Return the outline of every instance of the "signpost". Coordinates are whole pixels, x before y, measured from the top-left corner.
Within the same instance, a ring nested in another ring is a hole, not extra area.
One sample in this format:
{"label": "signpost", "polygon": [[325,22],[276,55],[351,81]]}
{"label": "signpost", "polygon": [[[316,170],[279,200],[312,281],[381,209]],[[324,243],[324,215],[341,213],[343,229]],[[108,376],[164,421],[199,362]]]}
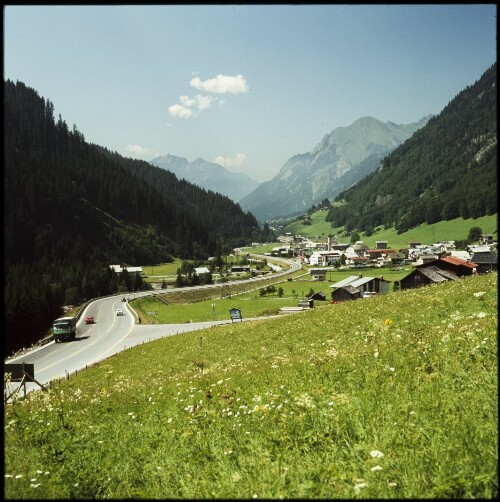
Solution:
{"label": "signpost", "polygon": [[233,322],[238,319],[241,321],[242,321],[241,309],[234,308],[229,311],[232,321]]}
{"label": "signpost", "polygon": [[7,396],[7,392],[5,389],[4,399],[5,397],[5,403],[16,393],[24,386],[24,397],[26,397],[26,382],[33,382],[37,384],[44,390],[47,389],[34,378],[34,363],[26,363],[22,362],[24,363],[18,364],[13,363],[4,365],[4,374],[9,373],[11,376],[9,381],[16,382],[20,382],[20,386]]}

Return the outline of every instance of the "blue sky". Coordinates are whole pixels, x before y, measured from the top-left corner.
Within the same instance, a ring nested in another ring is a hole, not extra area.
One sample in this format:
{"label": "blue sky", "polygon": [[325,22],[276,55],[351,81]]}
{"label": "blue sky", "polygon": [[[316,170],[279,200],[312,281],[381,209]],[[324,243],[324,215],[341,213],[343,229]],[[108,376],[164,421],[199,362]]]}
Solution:
{"label": "blue sky", "polygon": [[148,160],[167,153],[193,161],[199,157],[225,166],[229,171],[246,173],[259,182],[272,179],[291,156],[311,151],[334,128],[347,126],[365,115],[399,124],[412,123],[429,114],[438,114],[465,86],[473,84],[496,59],[496,4],[389,5],[259,5],[214,5],[4,6],[4,78],[25,83],[54,104],[56,119],[60,113],[71,129],[74,123],[87,140],[127,157]]}

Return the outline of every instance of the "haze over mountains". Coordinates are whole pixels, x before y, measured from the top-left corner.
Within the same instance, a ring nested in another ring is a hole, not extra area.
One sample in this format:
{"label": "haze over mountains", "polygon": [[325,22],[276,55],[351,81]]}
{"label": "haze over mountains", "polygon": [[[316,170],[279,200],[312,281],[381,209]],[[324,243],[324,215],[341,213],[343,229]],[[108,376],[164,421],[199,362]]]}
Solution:
{"label": "haze over mountains", "polygon": [[161,156],[151,160],[150,164],[172,172],[178,177],[205,189],[225,195],[239,203],[244,210],[253,213],[260,222],[274,217],[291,215],[306,210],[313,204],[319,202],[325,198],[334,198],[337,194],[356,183],[375,170],[385,156],[411,136],[417,130],[427,123],[431,115],[411,124],[400,125],[389,122],[384,123],[372,117],[362,117],[349,126],[336,128],[330,134],[326,134],[320,143],[309,153],[295,155],[286,162],[277,176],[268,182],[260,183],[243,173],[231,173],[220,165],[199,158],[190,163],[186,158],[170,155]]}
{"label": "haze over mountains", "polygon": [[151,160],[150,164],[167,170],[175,174],[177,178],[182,179],[206,189],[211,190],[227,196],[234,201],[237,202],[250,193],[260,184],[255,180],[243,173],[236,173],[230,172],[220,165],[198,158],[191,163],[185,158],[172,155],[165,155]]}

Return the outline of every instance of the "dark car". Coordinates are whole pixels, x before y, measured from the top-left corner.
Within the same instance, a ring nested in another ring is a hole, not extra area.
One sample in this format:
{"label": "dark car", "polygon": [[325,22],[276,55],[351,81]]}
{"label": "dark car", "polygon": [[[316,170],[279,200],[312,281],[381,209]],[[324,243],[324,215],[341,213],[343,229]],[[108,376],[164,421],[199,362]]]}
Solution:
{"label": "dark car", "polygon": [[93,316],[87,316],[85,319],[85,324],[94,324],[95,321]]}

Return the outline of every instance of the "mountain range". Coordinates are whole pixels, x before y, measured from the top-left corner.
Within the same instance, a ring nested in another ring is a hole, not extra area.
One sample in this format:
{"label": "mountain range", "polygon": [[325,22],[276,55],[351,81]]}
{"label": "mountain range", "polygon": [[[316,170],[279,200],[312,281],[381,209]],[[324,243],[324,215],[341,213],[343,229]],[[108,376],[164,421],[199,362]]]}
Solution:
{"label": "mountain range", "polygon": [[326,218],[333,227],[343,227],[347,231],[353,230],[369,232],[380,226],[393,227],[400,233],[423,223],[432,224],[440,221],[458,218],[468,219],[497,214],[497,68],[495,62],[474,84],[466,87],[437,115],[431,118],[428,123],[384,158],[377,169],[354,186],[338,194]]}
{"label": "mountain range", "polygon": [[351,186],[375,170],[385,156],[406,140],[427,123],[431,116],[423,118],[417,122],[405,125],[400,125],[389,122],[384,123],[372,117],[362,117],[347,127],[338,127],[324,137],[320,143],[310,152],[293,156],[283,166],[276,177],[259,185],[255,190],[240,201],[241,208],[251,212],[261,222],[276,217],[293,215],[304,211],[326,198],[332,199],[342,191]]}
{"label": "mountain range", "polygon": [[206,189],[224,195],[237,202],[250,193],[259,185],[259,182],[254,180],[244,173],[236,173],[230,172],[221,165],[198,158],[191,163],[185,158],[172,155],[164,155],[156,158],[150,161],[150,164],[169,171],[175,174],[177,178],[182,179]]}

